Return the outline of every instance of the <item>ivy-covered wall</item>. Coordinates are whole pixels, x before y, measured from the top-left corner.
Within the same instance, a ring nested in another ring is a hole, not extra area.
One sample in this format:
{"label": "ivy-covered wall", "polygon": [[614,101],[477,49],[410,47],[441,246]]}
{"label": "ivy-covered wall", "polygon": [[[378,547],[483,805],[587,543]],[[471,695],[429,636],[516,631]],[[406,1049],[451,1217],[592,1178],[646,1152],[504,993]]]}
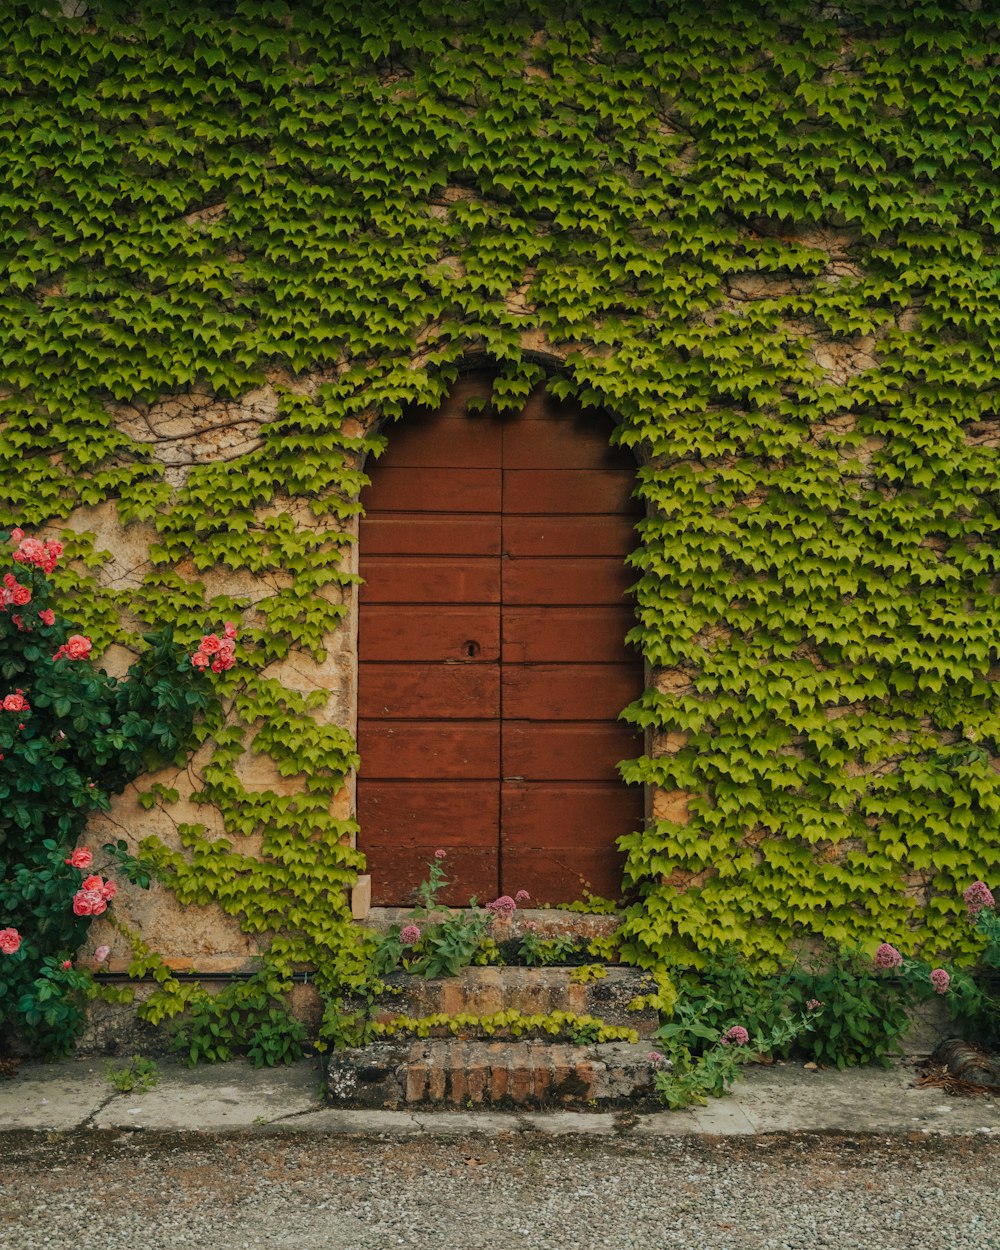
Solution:
{"label": "ivy-covered wall", "polygon": [[[766,957],[800,932],[845,942],[954,949],[963,886],[995,877],[999,854],[997,563],[1000,150],[996,16],[992,5],[614,0],[419,0],[415,3],[255,0],[203,9],[160,1],[3,7],[0,127],[0,356],[3,368],[0,520],[76,533],[78,610],[101,645],[126,646],[146,624],[173,618],[184,641],[221,619],[242,616],[242,664],[219,680],[232,710],[185,771],[117,809],[112,829],[144,844],[179,903],[204,908],[186,926],[197,957],[274,939],[273,957],[344,971],[356,946],[345,893],[359,867],[350,803],[353,546],[364,455],[409,403],[436,404],[471,360],[496,367],[496,403],[517,405],[537,382],[616,416],[621,441],[640,450],[639,486],[650,509],[635,562],[640,642],[656,679],[630,716],[651,729],[652,753],[626,766],[629,780],[654,787],[654,821],[628,839],[628,954],[645,964],[727,940]],[[154,947],[166,900],[124,909]]]}

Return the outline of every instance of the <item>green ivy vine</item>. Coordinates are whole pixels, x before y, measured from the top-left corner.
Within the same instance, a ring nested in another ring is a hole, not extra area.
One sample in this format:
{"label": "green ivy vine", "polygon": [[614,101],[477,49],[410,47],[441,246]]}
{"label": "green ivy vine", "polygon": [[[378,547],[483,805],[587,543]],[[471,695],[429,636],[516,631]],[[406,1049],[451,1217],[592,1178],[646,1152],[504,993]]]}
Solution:
{"label": "green ivy vine", "polygon": [[[981,4],[756,2],[424,0],[239,0],[194,13],[164,0],[97,0],[74,17],[16,2],[0,12],[0,264],[0,467],[5,485],[0,521],[60,530],[72,515],[113,500],[124,523],[152,526],[157,535],[138,587],[100,587],[98,540],[74,532],[75,596],[98,644],[125,643],[152,620],[174,619],[179,641],[195,640],[205,621],[242,613],[246,662],[219,682],[232,707],[196,797],[221,813],[226,838],[184,825],[179,849],[142,847],[183,902],[215,902],[253,933],[270,934],[277,968],[308,962],[342,981],[361,960],[345,897],[361,861],[332,802],[358,761],[348,731],[322,722],[323,697],[281,688],[272,669],[294,650],[321,662],[351,598],[350,546],[365,458],[383,445],[369,419],[439,402],[469,359],[496,369],[495,404],[515,407],[545,375],[553,393],[614,414],[620,443],[641,450],[642,544],[634,556],[639,620],[631,637],[651,663],[654,684],[627,715],[650,731],[651,751],[625,767],[629,781],[688,793],[687,821],[658,819],[627,838],[625,956],[650,967],[729,942],[767,960],[802,931],[835,942],[963,950],[954,922],[968,881],[995,878],[1000,850],[997,564],[1000,147],[995,19]],[[225,402],[270,386],[276,408],[239,455],[191,465],[179,486],[152,443],[126,433],[120,414],[183,395]],[[247,791],[237,771],[247,753],[267,754],[298,792]],[[215,594],[220,575],[255,579],[259,594]],[[264,837],[260,856],[239,849],[250,834]]]}

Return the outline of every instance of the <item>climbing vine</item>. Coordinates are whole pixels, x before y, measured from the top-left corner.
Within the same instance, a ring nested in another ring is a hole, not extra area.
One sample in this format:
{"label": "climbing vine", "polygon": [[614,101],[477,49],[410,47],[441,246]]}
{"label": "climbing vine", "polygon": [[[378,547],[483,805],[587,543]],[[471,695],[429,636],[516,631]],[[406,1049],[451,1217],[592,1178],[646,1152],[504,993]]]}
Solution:
{"label": "climbing vine", "polygon": [[[954,924],[965,884],[997,876],[998,839],[997,385],[998,65],[994,19],[976,3],[652,3],[646,0],[340,2],[252,0],[191,12],[162,0],[100,1],[74,17],[13,3],[1,13],[0,353],[5,385],[0,413],[1,520],[65,533],[78,575],[63,585],[98,644],[129,644],[150,622],[172,618],[181,643],[194,642],[204,620],[240,615],[246,663],[219,683],[232,712],[210,741],[196,800],[218,810],[226,836],[182,822],[178,844],[141,847],[183,902],[216,903],[252,933],[269,934],[276,967],[312,963],[338,984],[363,963],[344,893],[362,862],[336,801],[357,758],[321,687],[300,689],[281,666],[292,655],[322,665],[351,601],[351,552],[365,457],[383,445],[372,421],[438,403],[471,358],[496,370],[495,404],[515,407],[548,372],[551,391],[615,415],[618,440],[642,453],[638,487],[648,506],[635,563],[640,645],[655,677],[629,716],[650,731],[650,752],[625,766],[627,779],[661,789],[654,821],[627,838],[625,954],[650,966],[726,942],[768,959],[800,931],[836,942],[963,949]],[[111,501],[125,525],[155,530],[148,561],[126,589],[98,577],[102,548],[86,519]],[[244,424],[234,450],[177,457],[166,404],[187,403],[202,434]],[[258,755],[299,786],[248,790],[239,768]],[[244,419],[249,395],[263,396],[260,419]]]}

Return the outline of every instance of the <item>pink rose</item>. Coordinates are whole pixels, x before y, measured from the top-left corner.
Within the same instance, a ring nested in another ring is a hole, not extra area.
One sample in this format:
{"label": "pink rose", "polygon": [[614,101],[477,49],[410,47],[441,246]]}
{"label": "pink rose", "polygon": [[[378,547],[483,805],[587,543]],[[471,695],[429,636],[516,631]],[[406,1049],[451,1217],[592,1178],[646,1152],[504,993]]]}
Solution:
{"label": "pink rose", "polygon": [[18,585],[11,593],[11,602],[16,606],[24,606],[30,602],[32,597],[30,588],[24,585]]}
{"label": "pink rose", "polygon": [[221,645],[221,641],[217,635],[213,633],[203,637],[199,646],[199,650],[208,656],[217,653]]}
{"label": "pink rose", "polygon": [[17,952],[21,945],[22,939],[16,928],[8,927],[0,931],[0,952],[7,954],[13,954]]}
{"label": "pink rose", "polygon": [[101,888],[101,893],[104,900],[109,901],[113,900],[117,893],[117,886],[115,882],[111,881],[107,881]]}
{"label": "pink rose", "polygon": [[19,526],[12,529],[10,536],[11,540],[18,544],[24,537],[24,531]]}
{"label": "pink rose", "polygon": [[89,637],[78,635],[71,635],[66,644],[67,655],[74,660],[87,658],[92,650],[92,643]]}
{"label": "pink rose", "polygon": [[44,544],[35,538],[26,538],[20,541],[19,545],[13,554],[13,559],[17,562],[39,566],[46,561],[46,553]]}
{"label": "pink rose", "polygon": [[62,962],[62,967],[65,971],[72,967],[72,961],[68,959]]}
{"label": "pink rose", "polygon": [[56,660],[67,657],[74,660],[86,659],[92,650],[92,643],[89,638],[81,635],[72,635],[57,651],[52,659]]}
{"label": "pink rose", "polygon": [[94,874],[84,879],[81,886],[82,890],[93,891],[101,891],[105,884],[102,876]]}
{"label": "pink rose", "polygon": [[440,860],[446,858],[446,851],[443,849],[437,849],[434,853],[435,859]]}
{"label": "pink rose", "polygon": [[17,690],[15,693],[5,696],[0,704],[3,711],[15,711],[17,712],[30,711],[30,706],[23,696],[21,690]]}
{"label": "pink rose", "polygon": [[49,609],[39,611],[38,616],[46,626],[53,626],[55,623],[55,614],[53,610]]}
{"label": "pink rose", "polygon": [[200,651],[198,651],[193,655],[191,660],[192,666],[202,670],[209,665],[209,657]]}
{"label": "pink rose", "polygon": [[81,869],[89,868],[93,859],[92,852],[86,848],[76,848],[68,858],[64,862],[76,868]]}
{"label": "pink rose", "polygon": [[99,964],[104,963],[107,959],[110,953],[110,945],[102,945],[94,950],[94,960]]}
{"label": "pink rose", "polygon": [[237,636],[237,630],[235,624],[232,622],[226,622],[224,626],[224,634],[226,639],[235,639]]}
{"label": "pink rose", "polygon": [[75,894],[72,905],[73,913],[78,916],[99,915],[107,910],[107,904],[98,890],[81,889]]}

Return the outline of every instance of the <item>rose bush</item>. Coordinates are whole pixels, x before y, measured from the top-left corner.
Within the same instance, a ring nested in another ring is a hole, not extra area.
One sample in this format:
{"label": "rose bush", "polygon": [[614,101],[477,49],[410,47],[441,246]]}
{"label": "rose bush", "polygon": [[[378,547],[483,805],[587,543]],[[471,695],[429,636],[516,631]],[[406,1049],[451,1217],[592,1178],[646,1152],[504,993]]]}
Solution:
{"label": "rose bush", "polygon": [[[49,577],[63,552],[60,543],[28,538],[18,529],[0,535],[0,603],[0,927],[0,1045],[7,1045],[14,1032],[37,1053],[61,1053],[69,1049],[83,1021],[82,1002],[89,976],[73,966],[72,957],[85,940],[91,920],[106,911],[118,888],[105,869],[95,871],[93,851],[78,845],[91,812],[108,808],[111,797],[153,765],[181,758],[191,742],[195,721],[216,704],[209,678],[173,640],[170,628],[146,635],[146,649],[122,680],[111,676],[91,663],[91,641],[60,616]],[[229,625],[214,655],[230,668],[235,647],[235,629]]]}

